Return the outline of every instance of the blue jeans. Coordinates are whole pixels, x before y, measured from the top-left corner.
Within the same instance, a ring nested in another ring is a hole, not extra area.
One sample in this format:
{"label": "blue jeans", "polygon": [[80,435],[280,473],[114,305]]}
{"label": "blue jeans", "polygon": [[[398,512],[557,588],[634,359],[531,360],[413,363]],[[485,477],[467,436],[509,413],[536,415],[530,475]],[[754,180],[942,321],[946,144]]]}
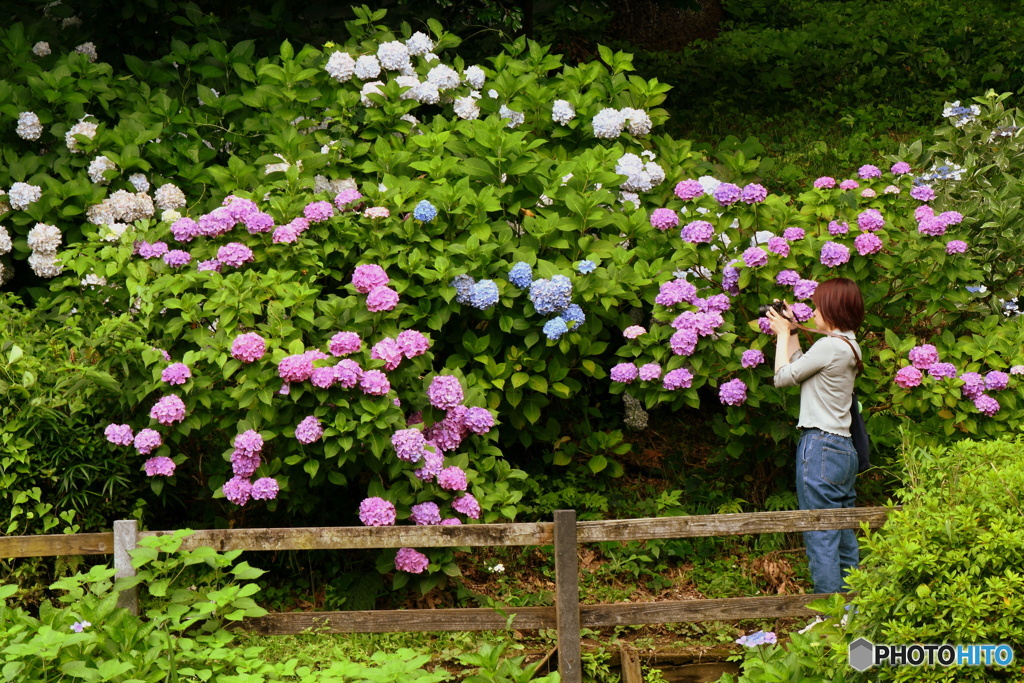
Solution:
{"label": "blue jeans", "polygon": [[[808,429],[803,432],[798,444],[796,485],[800,510],[855,507],[855,483],[858,466],[857,456],[851,438],[833,434],[817,429]],[[808,531],[803,534],[812,579],[816,593],[842,592],[847,573],[859,564],[859,550],[855,531],[851,529],[837,530]]]}

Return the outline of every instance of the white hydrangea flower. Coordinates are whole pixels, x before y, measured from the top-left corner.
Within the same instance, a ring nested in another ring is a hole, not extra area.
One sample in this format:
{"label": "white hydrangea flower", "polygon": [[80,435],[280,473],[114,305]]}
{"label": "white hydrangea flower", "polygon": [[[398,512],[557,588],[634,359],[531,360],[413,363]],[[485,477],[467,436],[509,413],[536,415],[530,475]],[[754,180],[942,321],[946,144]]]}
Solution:
{"label": "white hydrangea flower", "polygon": [[403,100],[413,99],[417,99],[416,90],[421,83],[418,77],[414,76],[399,76],[394,79],[397,84],[401,87],[408,88],[398,96]]}
{"label": "white hydrangea flower", "polygon": [[648,159],[653,161],[656,157],[655,153],[650,150],[644,150],[640,156]]}
{"label": "white hydrangea flower", "polygon": [[86,213],[92,223],[103,224],[117,220],[132,222],[144,218],[151,218],[155,213],[153,199],[146,193],[132,193],[125,190],[116,190],[95,210],[95,215],[92,215],[93,207]]}
{"label": "white hydrangea flower", "polygon": [[102,239],[107,242],[118,242],[127,231],[132,227],[127,224],[118,222],[113,222],[106,226],[106,232],[101,231]]}
{"label": "white hydrangea flower", "polygon": [[43,278],[54,278],[62,272],[62,267],[55,254],[46,254],[34,252],[28,258],[28,262],[31,268],[36,275]]}
{"label": "white hydrangea flower", "polygon": [[388,191],[388,189],[384,183],[379,183],[378,188],[379,191],[383,193]]}
{"label": "white hydrangea flower", "polygon": [[620,203],[632,202],[636,206],[640,205],[639,195],[635,193],[631,192],[622,191],[619,195],[619,199]]}
{"label": "white hydrangea flower", "polygon": [[448,66],[443,64],[439,64],[431,69],[427,75],[427,80],[435,85],[438,90],[445,90],[459,87],[460,83],[460,77],[457,71]]}
{"label": "white hydrangea flower", "polygon": [[424,54],[422,58],[427,64],[432,63],[439,60],[439,56],[432,52],[427,52],[429,53]]}
{"label": "white hydrangea flower", "polygon": [[61,243],[62,239],[61,231],[56,226],[42,223],[38,223],[29,231],[27,239],[28,245],[34,252],[41,254],[54,254]]}
{"label": "white hydrangea flower", "polygon": [[576,114],[574,106],[566,100],[559,99],[554,101],[552,108],[552,117],[553,121],[562,125],[566,125],[575,118]]}
{"label": "white hydrangea flower", "polygon": [[168,183],[159,187],[154,194],[154,199],[157,206],[162,210],[170,210],[182,208],[186,205],[186,198],[182,191],[174,184]]}
{"label": "white hydrangea flower", "polygon": [[354,70],[355,76],[364,81],[376,77],[380,74],[381,68],[380,63],[376,57],[371,55],[362,55],[355,61]]}
{"label": "white hydrangea flower", "polygon": [[99,276],[94,273],[88,273],[80,282],[81,286],[85,287],[86,286],[93,288],[97,286],[107,286],[107,281],[105,277]]}
{"label": "white hydrangea flower", "polygon": [[499,93],[494,89],[489,89],[487,95],[492,99],[497,99],[499,95]]}
{"label": "white hydrangea flower", "polygon": [[150,188],[150,184],[144,174],[140,173],[136,173],[129,176],[128,180],[135,188],[137,192],[147,192]]}
{"label": "white hydrangea flower", "polygon": [[424,33],[417,31],[406,41],[406,46],[409,54],[413,56],[420,56],[432,51],[434,47],[433,41]]}
{"label": "white hydrangea flower", "polygon": [[85,121],[79,121],[66,132],[65,137],[65,141],[69,150],[74,153],[85,153],[78,147],[78,142],[75,138],[76,135],[81,135],[93,140],[96,135],[98,127],[96,123]]}
{"label": "white hydrangea flower", "polygon": [[372,81],[364,84],[361,90],[361,102],[364,106],[371,107],[375,107],[378,105],[367,97],[370,94],[382,94],[380,88],[385,84],[381,81]]}
{"label": "white hydrangea flower", "polygon": [[541,194],[538,200],[538,206],[546,207],[553,204],[553,200],[545,194]]}
{"label": "white hydrangea flower", "polygon": [[398,41],[392,41],[383,43],[378,47],[377,56],[383,69],[394,71],[403,69],[410,61],[408,48],[402,43]]}
{"label": "white hydrangea flower", "polygon": [[88,169],[88,173],[93,183],[104,185],[110,183],[109,179],[104,177],[103,173],[108,170],[116,170],[116,165],[107,157],[101,155],[94,158],[90,163]]}
{"label": "white hydrangea flower", "polygon": [[481,67],[476,65],[472,65],[463,69],[463,79],[473,90],[481,90],[485,82],[486,78],[485,73]]}
{"label": "white hydrangea flower", "polygon": [[592,125],[595,137],[609,139],[618,137],[622,132],[625,125],[624,117],[620,111],[612,108],[604,108],[592,119]]}
{"label": "white hydrangea flower", "polygon": [[8,253],[11,251],[13,247],[12,240],[7,230],[4,226],[0,226],[0,255]]}
{"label": "white hydrangea flower", "polygon": [[7,194],[4,190],[0,189],[0,215],[8,213],[11,209],[10,203],[6,202]]}
{"label": "white hydrangea flower", "polygon": [[16,130],[17,135],[23,139],[28,140],[38,140],[43,130],[43,127],[39,119],[38,115],[33,112],[23,112],[19,114]]}
{"label": "white hydrangea flower", "polygon": [[343,83],[351,79],[355,72],[356,62],[348,52],[335,51],[329,59],[325,67],[325,71],[336,80]]}
{"label": "white hydrangea flower", "polygon": [[416,100],[424,104],[437,104],[440,100],[440,95],[437,85],[429,81],[424,81],[417,86],[413,91]]}
{"label": "white hydrangea flower", "polygon": [[419,123],[418,119],[410,114],[405,114],[400,117],[400,120],[406,121],[410,123],[415,128]]}
{"label": "white hydrangea flower", "polygon": [[713,195],[714,192],[723,182],[711,176],[703,176],[697,179],[704,191],[705,195]]}
{"label": "white hydrangea flower", "polygon": [[568,181],[573,177],[573,173],[570,173],[562,177],[561,182],[561,186],[566,186]]}
{"label": "white hydrangea flower", "polygon": [[411,63],[399,71],[399,74],[403,76],[413,76],[418,78],[418,74],[415,67]]}
{"label": "white hydrangea flower", "polygon": [[12,185],[9,192],[9,196],[11,207],[16,210],[24,210],[32,203],[41,199],[41,187],[22,182],[17,182]]}
{"label": "white hydrangea flower", "polygon": [[33,46],[32,51],[36,56],[40,57],[47,56],[51,54],[51,49],[48,42],[43,41],[39,41]]}
{"label": "white hydrangea flower", "polygon": [[651,132],[653,124],[648,114],[642,110],[630,108],[624,108],[621,112],[623,116],[628,122],[627,129],[632,135],[639,136],[645,135]]}
{"label": "white hydrangea flower", "polygon": [[632,192],[646,192],[665,180],[664,170],[657,164],[653,162],[644,162],[641,157],[631,153],[626,153],[620,159],[615,168],[616,173],[627,176],[626,180],[621,184],[621,190]]}
{"label": "white hydrangea flower", "polygon": [[77,16],[73,15],[63,19],[61,23],[61,28],[64,29],[80,26],[82,23],[81,19]]}
{"label": "white hydrangea flower", "polygon": [[523,113],[511,109],[503,104],[499,110],[499,116],[504,119],[509,119],[509,122],[505,126],[509,128],[515,128],[520,125],[525,121],[525,117]]}
{"label": "white hydrangea flower", "polygon": [[456,98],[453,107],[455,114],[460,118],[464,120],[474,120],[478,118],[480,114],[480,110],[477,104],[477,97],[469,96]]}
{"label": "white hydrangea flower", "polygon": [[161,222],[168,222],[172,223],[176,221],[181,218],[181,213],[176,210],[171,209],[167,210],[164,210],[161,215]]}
{"label": "white hydrangea flower", "polygon": [[98,57],[95,46],[92,42],[86,42],[74,48],[74,52],[76,52],[85,55],[90,63],[95,62]]}

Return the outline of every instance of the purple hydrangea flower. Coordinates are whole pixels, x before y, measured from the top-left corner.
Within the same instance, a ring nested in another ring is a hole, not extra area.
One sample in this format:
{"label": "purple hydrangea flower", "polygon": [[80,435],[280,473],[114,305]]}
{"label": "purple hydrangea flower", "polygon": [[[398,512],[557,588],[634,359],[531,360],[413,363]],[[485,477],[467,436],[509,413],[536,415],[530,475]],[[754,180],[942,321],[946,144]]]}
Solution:
{"label": "purple hydrangea flower", "polygon": [[322,437],[324,430],[319,420],[314,416],[307,416],[296,426],[295,433],[295,437],[300,443],[307,444],[313,443]]}
{"label": "purple hydrangea flower", "polygon": [[948,211],[940,213],[939,217],[947,226],[959,224],[963,221],[964,217],[960,212],[954,211]]}
{"label": "purple hydrangea flower", "polygon": [[803,303],[798,302],[791,305],[791,311],[797,322],[805,322],[813,317],[813,309],[809,306]]}
{"label": "purple hydrangea flower", "polygon": [[897,371],[894,380],[897,385],[905,389],[913,388],[921,384],[922,378],[921,370],[913,366],[906,366]]}
{"label": "purple hydrangea flower", "polygon": [[437,448],[435,444],[430,444],[428,441],[428,445],[432,447],[427,450],[423,459],[423,466],[413,473],[421,480],[430,482],[440,473],[443,468],[443,456],[435,450]]}
{"label": "purple hydrangea flower", "polygon": [[841,190],[851,190],[859,188],[859,183],[855,180],[851,179],[847,179],[842,181],[839,186]]}
{"label": "purple hydrangea flower", "polygon": [[162,439],[160,434],[156,431],[152,429],[146,428],[138,432],[134,439],[134,445],[137,451],[141,454],[147,454],[162,445]]}
{"label": "purple hydrangea flower", "polygon": [[198,223],[200,234],[210,237],[216,237],[227,233],[236,225],[237,219],[232,215],[231,210],[227,207],[219,207],[200,217]]}
{"label": "purple hydrangea flower", "polygon": [[398,430],[392,435],[391,440],[393,446],[399,459],[409,462],[417,462],[422,458],[426,451],[426,440],[421,431],[414,428]]}
{"label": "purple hydrangea flower", "polygon": [[481,511],[480,505],[473,495],[467,493],[455,498],[452,503],[452,507],[458,512],[472,519],[479,519]]}
{"label": "purple hydrangea flower", "polygon": [[828,225],[828,230],[829,234],[834,236],[848,233],[849,227],[847,222],[831,221]]}
{"label": "purple hydrangea flower", "polygon": [[660,287],[658,295],[656,296],[655,303],[659,305],[668,306],[673,306],[685,301],[691,303],[696,295],[697,291],[695,286],[685,280],[678,279],[663,283]]}
{"label": "purple hydrangea flower", "polygon": [[669,344],[672,350],[675,355],[689,356],[694,352],[699,338],[697,332],[691,328],[685,328],[678,331],[671,336]]}
{"label": "purple hydrangea flower", "polygon": [[745,264],[749,267],[758,267],[766,265],[768,262],[768,254],[764,249],[755,246],[747,249],[743,252],[742,257]]}
{"label": "purple hydrangea flower", "polygon": [[163,257],[164,262],[169,266],[174,267],[181,267],[191,263],[192,257],[189,252],[181,250],[169,250]]}
{"label": "purple hydrangea flower", "polygon": [[883,244],[882,239],[873,233],[863,233],[854,238],[854,245],[860,255],[864,256],[877,253],[882,250]]}
{"label": "purple hydrangea flower", "polygon": [[251,492],[251,496],[253,500],[272,500],[277,497],[279,490],[279,483],[274,477],[263,477],[256,480],[252,485]]}
{"label": "purple hydrangea flower", "polygon": [[826,176],[824,176],[816,179],[813,184],[813,187],[817,189],[831,189],[836,186],[836,182],[834,178]]}
{"label": "purple hydrangea flower", "polygon": [[203,272],[208,271],[221,272],[222,268],[222,264],[215,259],[208,259],[200,262],[197,266],[197,272]]}
{"label": "purple hydrangea flower", "polygon": [[276,228],[273,232],[272,241],[275,244],[290,244],[297,241],[301,233],[295,226],[289,225],[285,225]]}
{"label": "purple hydrangea flower", "polygon": [[778,273],[776,277],[776,283],[781,285],[792,286],[801,280],[800,276],[796,271],[790,270],[783,270]]}
{"label": "purple hydrangea flower", "polygon": [[239,506],[243,506],[249,501],[252,490],[252,482],[246,477],[234,476],[222,485],[222,490],[226,498],[231,502]]}
{"label": "purple hydrangea flower", "polygon": [[374,264],[364,264],[356,267],[353,273],[352,282],[357,292],[364,294],[370,293],[374,288],[386,285],[391,282],[385,270],[381,266]]}
{"label": "purple hydrangea flower", "polygon": [[334,208],[329,201],[316,201],[305,205],[303,213],[305,218],[311,223],[317,223],[329,220],[334,216]]}
{"label": "purple hydrangea flower", "polygon": [[283,358],[278,364],[278,373],[281,379],[287,382],[301,382],[310,379],[313,371],[313,360],[304,354],[295,354]]}
{"label": "purple hydrangea flower", "polygon": [[680,181],[675,187],[674,192],[676,196],[685,201],[691,200],[700,197],[705,193],[699,181],[692,179]]}
{"label": "purple hydrangea flower", "polygon": [[415,525],[436,525],[441,523],[440,509],[436,503],[430,501],[411,506],[411,513],[410,517]]}
{"label": "purple hydrangea flower", "polygon": [[400,333],[397,338],[397,343],[402,353],[408,358],[413,358],[424,354],[430,348],[430,343],[427,337],[418,331],[409,329]]}
{"label": "purple hydrangea flower", "polygon": [[364,394],[385,396],[391,389],[390,382],[385,374],[378,370],[368,370],[362,373],[359,381],[360,386]]}
{"label": "purple hydrangea flower", "polygon": [[256,234],[269,232],[273,230],[275,222],[272,216],[266,213],[260,211],[256,211],[246,215],[243,220],[247,230],[250,234]]}
{"label": "purple hydrangea flower", "polygon": [[820,260],[822,264],[830,267],[834,267],[845,264],[849,261],[851,254],[850,250],[847,246],[834,242],[830,241],[823,244],[820,254]]}
{"label": "purple hydrangea flower", "polygon": [[245,333],[236,337],[232,343],[231,352],[232,357],[247,363],[253,362],[262,358],[266,351],[266,342],[261,336],[255,333]]}
{"label": "purple hydrangea flower", "polygon": [[372,347],[371,352],[371,359],[375,359],[384,360],[386,371],[391,371],[397,368],[403,359],[403,353],[396,340],[392,338],[384,338]]}
{"label": "purple hydrangea flower", "polygon": [[767,196],[767,190],[760,184],[753,183],[747,185],[742,189],[740,199],[747,204],[753,204],[763,202]]}
{"label": "purple hydrangea flower", "polygon": [[624,383],[630,383],[638,377],[638,368],[632,363],[627,363],[623,362],[618,364],[611,368],[610,377],[612,381]]}
{"label": "purple hydrangea flower", "polygon": [[895,175],[903,175],[908,173],[911,171],[911,167],[909,163],[900,161],[902,162],[897,162],[890,168],[891,172]]}
{"label": "purple hydrangea flower", "polygon": [[714,198],[718,201],[721,206],[728,206],[734,203],[740,199],[742,194],[741,190],[737,185],[730,183],[721,183],[713,192]]}
{"label": "purple hydrangea flower", "polygon": [[395,506],[390,502],[378,497],[368,497],[361,502],[359,508],[359,517],[361,522],[367,526],[387,526],[394,525],[396,521],[396,513]]}
{"label": "purple hydrangea flower", "polygon": [[354,360],[348,359],[342,359],[334,368],[336,377],[339,385],[344,388],[352,388],[359,384],[363,374],[363,370]]}
{"label": "purple hydrangea flower", "polygon": [[807,279],[800,279],[794,286],[794,296],[798,299],[804,300],[812,298],[818,284],[816,281]]}
{"label": "purple hydrangea flower", "polygon": [[743,381],[737,378],[729,381],[721,385],[719,389],[719,396],[721,403],[734,406],[738,406],[744,403],[747,397],[747,386]]}
{"label": "purple hydrangea flower", "polygon": [[423,573],[427,568],[429,564],[429,559],[422,553],[410,548],[400,548],[396,555],[395,562],[395,566],[397,570],[415,574]]}
{"label": "purple hydrangea flower", "polygon": [[427,392],[428,398],[432,406],[442,410],[447,410],[461,404],[464,399],[463,389],[457,377],[450,375],[437,375],[432,380]]}
{"label": "purple hydrangea flower", "polygon": [[748,349],[742,353],[741,362],[742,367],[747,368],[755,367],[765,362],[765,357],[763,352],[758,349]]}
{"label": "purple hydrangea flower", "polygon": [[367,297],[367,310],[371,312],[389,311],[394,309],[399,300],[399,296],[396,291],[386,286],[379,286],[371,290]]}
{"label": "purple hydrangea flower", "polygon": [[476,434],[480,435],[488,433],[494,425],[494,417],[490,411],[481,407],[471,407],[466,412],[463,421],[466,428]]}
{"label": "purple hydrangea flower", "polygon": [[155,476],[172,476],[176,468],[175,463],[169,457],[163,456],[147,459],[144,465],[145,474],[150,477]]}
{"label": "purple hydrangea flower", "polygon": [[182,363],[174,363],[163,370],[161,376],[162,381],[171,385],[177,385],[184,384],[191,376],[191,372],[188,366]]}
{"label": "purple hydrangea flower", "polygon": [[927,205],[921,205],[915,209],[914,214],[915,219],[919,222],[926,217],[931,217],[935,216],[934,211],[931,206]]}
{"label": "purple hydrangea flower", "polygon": [[975,406],[979,411],[987,416],[994,416],[1000,409],[1000,405],[996,399],[985,394],[980,394],[973,399],[973,401]]}
{"label": "purple hydrangea flower", "polygon": [[955,366],[951,363],[941,362],[936,362],[929,366],[927,370],[932,379],[955,378],[957,374]]}
{"label": "purple hydrangea flower", "polygon": [[859,214],[857,220],[859,228],[863,231],[868,232],[874,232],[881,229],[885,223],[884,218],[879,210],[875,209],[867,209]]}
{"label": "purple hydrangea flower", "polygon": [[232,470],[234,475],[245,477],[251,477],[256,471],[262,463],[261,456],[257,453],[248,453],[235,449],[231,455]]}
{"label": "purple hydrangea flower", "polygon": [[648,363],[641,366],[638,374],[640,379],[646,381],[651,381],[659,379],[661,377],[662,367],[657,363]]}
{"label": "purple hydrangea flower", "polygon": [[189,242],[195,237],[200,234],[198,224],[192,219],[188,217],[181,217],[172,224],[170,229],[173,237],[176,241],[183,242]]}
{"label": "purple hydrangea flower", "polygon": [[924,344],[915,347],[909,351],[908,357],[914,367],[922,370],[927,369],[933,364],[939,362],[939,357],[937,349],[934,345],[928,344]]}
{"label": "purple hydrangea flower", "polygon": [[986,389],[992,391],[999,391],[1007,388],[1009,381],[1009,376],[1007,373],[1000,371],[990,371],[985,377]]}
{"label": "purple hydrangea flower", "polygon": [[911,188],[910,195],[913,199],[924,202],[932,201],[937,196],[931,187],[925,185],[921,185]]}
{"label": "purple hydrangea flower", "polygon": [[138,244],[137,252],[142,258],[146,259],[159,258],[168,252],[168,247],[165,242],[159,241],[151,244],[147,242],[143,241]]}
{"label": "purple hydrangea flower", "polygon": [[764,334],[775,334],[771,326],[771,323],[769,319],[765,317],[759,317],[757,321],[760,331]]}
{"label": "purple hydrangea flower", "polygon": [[714,227],[709,221],[698,220],[690,223],[683,227],[681,231],[681,240],[691,243],[707,243],[711,241],[714,235]]}
{"label": "purple hydrangea flower", "polygon": [[176,395],[172,394],[161,398],[155,403],[150,412],[150,417],[156,420],[163,425],[170,425],[183,420],[185,416],[186,408],[184,402]]}
{"label": "purple hydrangea flower", "polygon": [[678,368],[665,374],[663,381],[663,387],[667,390],[674,390],[688,388],[691,386],[693,378],[692,372],[684,368]]}
{"label": "purple hydrangea flower", "polygon": [[334,202],[338,209],[343,211],[355,209],[354,203],[363,198],[363,196],[358,190],[352,189],[344,189],[335,196]]}
{"label": "purple hydrangea flower", "polygon": [[926,216],[918,223],[918,231],[923,234],[930,236],[940,236],[946,233],[947,225],[940,216]]}
{"label": "purple hydrangea flower", "polygon": [[343,331],[336,334],[330,339],[328,349],[333,356],[345,356],[359,351],[362,343],[359,335],[353,332],[347,332]]}
{"label": "purple hydrangea flower", "polygon": [[986,383],[984,377],[978,373],[974,372],[964,372],[958,377],[965,383],[961,388],[962,394],[968,398],[975,398],[983,393],[986,387]]}
{"label": "purple hydrangea flower", "polygon": [[316,387],[322,389],[327,389],[334,385],[337,380],[337,376],[335,367],[322,367],[314,368],[310,378],[311,383]]}
{"label": "purple hydrangea flower", "polygon": [[768,239],[767,244],[768,250],[783,257],[789,256],[790,252],[790,246],[787,240],[782,237],[774,236]]}
{"label": "purple hydrangea flower", "polygon": [[254,255],[251,249],[245,245],[237,242],[231,242],[219,248],[217,254],[217,260],[222,264],[234,267],[239,267],[245,263],[254,261]]}
{"label": "purple hydrangea flower", "polygon": [[440,525],[447,526],[453,526],[460,525],[463,523],[459,519],[455,518],[444,518],[440,523]]}
{"label": "purple hydrangea flower", "polygon": [[443,468],[437,475],[437,484],[443,489],[453,491],[466,491],[468,484],[466,474],[461,468],[454,466]]}
{"label": "purple hydrangea flower", "polygon": [[866,180],[881,177],[882,173],[878,167],[873,165],[868,164],[861,166],[858,170],[858,174],[860,178]]}
{"label": "purple hydrangea flower", "polygon": [[265,442],[259,432],[249,429],[235,437],[233,444],[234,448],[248,454],[255,454],[261,452]]}
{"label": "purple hydrangea flower", "polygon": [[675,228],[679,223],[679,219],[677,213],[670,209],[664,208],[660,208],[653,211],[650,218],[652,226],[661,230],[666,230],[670,228]]}
{"label": "purple hydrangea flower", "polygon": [[628,339],[635,339],[642,335],[646,333],[646,329],[644,327],[637,325],[633,325],[628,327],[623,330],[623,336]]}
{"label": "purple hydrangea flower", "polygon": [[716,294],[704,299],[699,299],[695,302],[699,309],[706,312],[724,312],[730,309],[731,305],[729,297],[724,294]]}
{"label": "purple hydrangea flower", "polygon": [[788,227],[783,232],[783,238],[790,242],[802,240],[806,234],[804,228],[794,227]]}
{"label": "purple hydrangea flower", "polygon": [[124,446],[128,446],[133,444],[134,437],[133,432],[130,426],[126,424],[109,424],[106,428],[104,432],[106,439],[112,444]]}

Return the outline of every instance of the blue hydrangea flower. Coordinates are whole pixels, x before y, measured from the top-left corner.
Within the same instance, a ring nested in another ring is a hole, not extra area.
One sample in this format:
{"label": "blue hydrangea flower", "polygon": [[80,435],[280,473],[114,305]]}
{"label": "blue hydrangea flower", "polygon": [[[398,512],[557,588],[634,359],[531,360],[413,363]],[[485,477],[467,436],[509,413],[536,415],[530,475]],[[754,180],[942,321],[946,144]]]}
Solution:
{"label": "blue hydrangea flower", "polygon": [[579,305],[575,304],[571,304],[561,313],[560,318],[566,322],[567,328],[574,329],[585,322],[585,314]]}
{"label": "blue hydrangea flower", "polygon": [[545,279],[538,279],[531,284],[529,295],[532,302],[538,313],[545,314],[560,312],[570,305],[572,289],[571,281],[567,277],[560,275],[556,275],[549,280]]}
{"label": "blue hydrangea flower", "polygon": [[593,261],[589,260],[583,260],[578,263],[576,267],[578,271],[582,274],[588,274],[592,272],[596,269],[597,265]]}
{"label": "blue hydrangea flower", "polygon": [[468,297],[470,305],[480,310],[485,310],[497,303],[499,296],[498,288],[495,282],[491,280],[481,280],[471,287]]}
{"label": "blue hydrangea flower", "polygon": [[551,340],[557,340],[564,334],[568,332],[568,328],[564,320],[560,316],[547,321],[543,327],[544,334]]}
{"label": "blue hydrangea flower", "polygon": [[454,277],[450,284],[456,289],[456,301],[461,304],[468,304],[470,301],[470,294],[472,287],[476,284],[475,279],[467,275],[461,275]]}
{"label": "blue hydrangea flower", "polygon": [[423,200],[418,203],[413,212],[413,217],[418,220],[425,222],[431,222],[437,215],[437,210],[428,200]]}
{"label": "blue hydrangea flower", "polygon": [[531,286],[532,280],[532,268],[525,262],[520,261],[513,265],[508,274],[508,280],[515,286],[520,289],[525,289]]}

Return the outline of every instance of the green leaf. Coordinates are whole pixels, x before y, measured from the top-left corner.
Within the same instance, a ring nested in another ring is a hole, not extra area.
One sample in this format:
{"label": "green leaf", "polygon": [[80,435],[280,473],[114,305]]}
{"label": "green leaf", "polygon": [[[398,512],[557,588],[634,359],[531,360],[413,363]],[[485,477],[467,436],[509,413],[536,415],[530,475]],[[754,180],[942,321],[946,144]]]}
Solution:
{"label": "green leaf", "polygon": [[588,466],[591,471],[596,474],[604,470],[608,463],[607,459],[602,455],[597,455],[588,460]]}
{"label": "green leaf", "polygon": [[14,345],[9,352],[8,357],[8,364],[13,365],[19,361],[24,355],[24,353],[21,347],[17,345]]}

